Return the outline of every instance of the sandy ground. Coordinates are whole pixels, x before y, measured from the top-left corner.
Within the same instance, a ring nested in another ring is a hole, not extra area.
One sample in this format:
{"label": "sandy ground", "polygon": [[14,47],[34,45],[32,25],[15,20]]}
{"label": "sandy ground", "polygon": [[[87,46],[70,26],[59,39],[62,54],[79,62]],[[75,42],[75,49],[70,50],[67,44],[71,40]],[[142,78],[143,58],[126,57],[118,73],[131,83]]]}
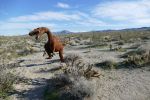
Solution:
{"label": "sandy ground", "polygon": [[[97,68],[102,75],[101,75],[96,84],[97,88],[95,91],[96,96],[94,100],[150,100],[150,66],[149,68],[133,69],[131,70],[127,69],[109,70],[105,70],[98,68]],[[59,70],[54,70],[57,68],[61,65],[59,58],[57,54],[54,56],[52,60],[48,60],[46,59],[42,56],[43,52],[39,52],[41,53],[35,53],[35,54],[24,57],[18,59],[18,61],[23,61],[20,63],[21,67],[14,68],[16,74],[21,77],[30,80],[30,82],[26,83],[22,83],[16,84],[14,85],[16,92],[12,95],[10,96],[11,100],[42,100],[44,91],[47,85],[46,81],[51,78],[57,73],[59,73]],[[65,55],[74,53],[79,55],[83,57],[85,61],[92,64],[99,63],[103,61],[111,59],[112,60],[117,61],[121,61],[124,60],[118,57],[118,56],[123,53],[115,52],[111,52],[106,49],[107,48],[99,49],[91,49],[91,52],[89,52],[89,49],[84,49],[80,47],[75,47],[71,49],[66,49],[64,53]]]}

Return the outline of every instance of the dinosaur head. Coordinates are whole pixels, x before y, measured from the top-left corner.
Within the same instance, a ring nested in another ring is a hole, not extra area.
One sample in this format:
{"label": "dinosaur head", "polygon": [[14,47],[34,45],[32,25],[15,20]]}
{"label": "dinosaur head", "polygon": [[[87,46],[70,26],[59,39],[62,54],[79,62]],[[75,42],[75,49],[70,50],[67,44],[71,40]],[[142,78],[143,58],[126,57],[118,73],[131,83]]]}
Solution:
{"label": "dinosaur head", "polygon": [[37,28],[29,32],[30,37],[31,36],[35,36],[35,39],[38,40],[43,34],[48,32],[49,31],[48,28],[44,27],[40,27],[38,28]]}

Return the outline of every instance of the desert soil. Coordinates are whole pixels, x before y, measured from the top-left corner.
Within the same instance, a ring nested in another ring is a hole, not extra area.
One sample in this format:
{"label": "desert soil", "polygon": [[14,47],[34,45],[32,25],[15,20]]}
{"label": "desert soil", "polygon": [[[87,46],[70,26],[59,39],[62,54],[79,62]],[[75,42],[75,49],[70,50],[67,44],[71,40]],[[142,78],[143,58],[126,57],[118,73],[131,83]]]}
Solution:
{"label": "desert soil", "polygon": [[[150,100],[150,66],[149,68],[131,69],[104,70],[99,68],[96,68],[101,74],[100,78],[99,78],[96,83],[97,89],[94,91],[96,91],[96,95],[95,100]],[[61,73],[56,69],[63,63],[60,63],[58,54],[57,54],[52,58],[54,59],[49,60],[42,56],[44,52],[40,52],[24,57],[18,58],[17,61],[20,61],[20,67],[14,68],[13,69],[16,75],[17,75],[28,82],[23,82],[14,85],[15,89],[16,92],[12,95],[10,96],[11,100],[43,100],[43,97],[44,91],[47,85],[47,80],[56,75],[54,74]],[[91,51],[88,50],[90,49],[85,49],[82,47],[77,46],[71,49],[67,48],[65,50],[64,55],[71,54],[73,53],[82,56],[85,61],[92,64],[99,63],[103,61],[111,59],[111,60],[118,61],[122,61],[123,59],[117,57],[123,53],[117,52],[111,52],[106,49],[108,48],[98,49],[91,49]]]}

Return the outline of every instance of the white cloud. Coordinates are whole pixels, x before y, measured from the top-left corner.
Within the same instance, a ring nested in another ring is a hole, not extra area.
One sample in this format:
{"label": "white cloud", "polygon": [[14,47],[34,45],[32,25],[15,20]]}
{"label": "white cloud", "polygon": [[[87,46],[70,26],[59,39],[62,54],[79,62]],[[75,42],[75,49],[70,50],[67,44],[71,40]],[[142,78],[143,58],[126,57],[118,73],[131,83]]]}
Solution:
{"label": "white cloud", "polygon": [[75,23],[85,26],[103,26],[108,25],[106,23],[102,21],[95,18],[89,18],[91,17],[87,18],[86,20],[78,21]]}
{"label": "white cloud", "polygon": [[77,22],[76,23],[81,25],[88,26],[100,26],[105,25],[107,24],[103,21],[93,17],[94,16],[91,16],[86,13],[81,12],[77,12],[75,13],[82,17],[82,20],[75,21]]}
{"label": "white cloud", "polygon": [[93,17],[86,13],[77,11],[73,12],[55,12],[49,11],[47,12],[41,12],[30,15],[20,16],[14,18],[10,18],[9,21],[12,22],[25,22],[36,21],[34,22],[39,21],[50,21],[48,20],[57,21],[67,21],[63,24],[70,23],[74,23],[87,26],[93,25],[91,26],[97,26],[106,25],[106,23],[100,20]]}
{"label": "white cloud", "polygon": [[56,25],[52,23],[41,23],[37,22],[31,23],[33,22],[28,23],[24,23],[12,22],[1,22],[0,25],[0,35],[19,35],[28,34],[29,31],[35,28],[40,27],[44,27],[42,26],[46,27],[50,28],[49,29],[53,31],[53,29],[56,29],[53,27],[56,27]]}
{"label": "white cloud", "polygon": [[87,30],[91,30],[98,26],[108,25],[106,23],[101,20],[94,17],[93,16],[83,12],[76,11],[60,12],[48,11],[46,12],[40,12],[34,13],[30,15],[27,15],[19,16],[7,19],[6,21],[0,22],[0,32],[3,33],[12,33],[13,35],[14,31],[16,33],[20,33],[22,29],[22,33],[27,33],[28,29],[32,29],[38,27],[44,26],[49,28],[53,30],[51,31],[56,31],[65,29],[78,31],[79,30],[85,31],[85,29]]}
{"label": "white cloud", "polygon": [[56,24],[44,23],[18,23],[8,22],[4,22],[6,23],[1,23],[0,26],[0,30],[6,30],[19,29],[33,29],[34,28],[43,26],[51,28],[56,26],[54,25]]}
{"label": "white cloud", "polygon": [[79,20],[80,18],[80,16],[76,14],[67,13],[63,12],[58,12],[48,11],[46,12],[41,12],[30,15],[18,16],[19,17],[10,18],[9,21],[19,22],[32,21],[39,21],[43,20],[41,21],[46,20],[55,20],[62,21],[66,20],[64,21],[75,20]]}
{"label": "white cloud", "polygon": [[70,8],[70,6],[68,4],[59,2],[57,3],[57,7],[62,8]]}
{"label": "white cloud", "polygon": [[145,25],[146,24],[150,24],[150,0],[135,0],[133,1],[117,1],[107,2],[102,4],[98,4],[92,12],[97,18],[103,18],[118,22],[128,23],[131,22],[133,24],[141,24]]}

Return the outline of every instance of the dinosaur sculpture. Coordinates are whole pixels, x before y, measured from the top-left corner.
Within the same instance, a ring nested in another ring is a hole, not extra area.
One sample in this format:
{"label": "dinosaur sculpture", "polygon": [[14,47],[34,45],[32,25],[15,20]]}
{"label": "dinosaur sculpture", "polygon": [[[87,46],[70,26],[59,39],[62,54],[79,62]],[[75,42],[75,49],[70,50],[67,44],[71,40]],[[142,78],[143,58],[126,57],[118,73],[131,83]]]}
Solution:
{"label": "dinosaur sculpture", "polygon": [[54,53],[55,52],[59,52],[59,55],[61,62],[64,62],[63,53],[63,48],[64,48],[63,44],[58,37],[52,34],[48,28],[44,27],[41,27],[37,28],[30,32],[29,33],[30,36],[35,36],[36,41],[37,40],[45,33],[47,34],[48,38],[48,40],[44,47],[46,52],[47,53],[49,57],[46,59],[51,59]]}

